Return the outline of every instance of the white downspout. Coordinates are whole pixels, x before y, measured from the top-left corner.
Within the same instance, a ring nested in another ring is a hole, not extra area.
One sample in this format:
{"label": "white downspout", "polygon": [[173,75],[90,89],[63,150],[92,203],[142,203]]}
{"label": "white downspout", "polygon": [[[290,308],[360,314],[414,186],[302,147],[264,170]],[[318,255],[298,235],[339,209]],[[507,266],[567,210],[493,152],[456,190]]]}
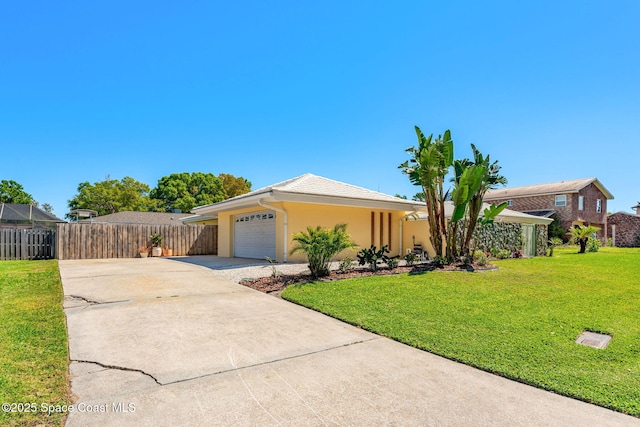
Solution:
{"label": "white downspout", "polygon": [[404,217],[400,219],[400,240],[399,238],[400,244],[400,256],[403,256],[403,251],[404,249],[402,245],[403,241],[402,236],[402,229],[403,231],[402,223],[403,221],[407,221],[409,217],[414,217],[416,221],[417,220],[417,216],[420,212],[416,210],[404,215]]}
{"label": "white downspout", "polygon": [[403,225],[404,217],[399,220],[399,256],[402,257],[403,255]]}
{"label": "white downspout", "polygon": [[283,214],[283,218],[284,222],[283,231],[284,236],[283,243],[283,262],[285,263],[287,262],[288,246],[288,216],[286,211],[282,209],[271,206],[263,203],[263,199],[259,199],[257,204],[263,207]]}

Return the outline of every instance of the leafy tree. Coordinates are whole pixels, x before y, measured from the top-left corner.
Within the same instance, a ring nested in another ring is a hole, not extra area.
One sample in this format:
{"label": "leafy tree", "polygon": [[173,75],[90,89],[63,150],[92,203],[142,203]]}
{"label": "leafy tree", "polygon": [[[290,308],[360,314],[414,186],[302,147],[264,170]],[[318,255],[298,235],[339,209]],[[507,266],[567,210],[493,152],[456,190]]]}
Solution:
{"label": "leafy tree", "polygon": [[358,247],[346,230],[348,225],[344,224],[337,224],[333,228],[311,227],[307,227],[307,232],[298,232],[293,235],[292,239],[296,244],[289,253],[292,254],[299,252],[303,252],[307,257],[309,262],[309,268],[312,276],[317,278],[329,275],[329,264],[334,257],[343,250]]}
{"label": "leafy tree", "polygon": [[245,194],[251,191],[251,182],[246,179],[242,177],[236,177],[233,175],[224,173],[220,173],[218,177],[222,183],[224,189],[226,193],[227,198],[230,198]]}
{"label": "leafy tree", "polygon": [[190,173],[184,172],[162,177],[158,182],[157,187],[152,190],[150,194],[153,199],[158,200],[162,210],[169,212],[175,209],[179,209],[183,212],[189,212],[195,207],[209,204],[221,201],[227,199],[227,194],[221,180],[211,173],[206,173],[198,172]]}
{"label": "leafy tree", "polygon": [[585,253],[586,251],[587,243],[590,238],[595,238],[595,233],[600,232],[600,228],[592,226],[579,225],[575,225],[571,230],[572,236],[577,243],[579,244],[580,248],[579,253]]}
{"label": "leafy tree", "polygon": [[80,183],[78,187],[78,192],[68,203],[69,209],[89,209],[97,211],[99,216],[123,211],[148,211],[153,210],[158,204],[149,197],[149,186],[134,179],[128,176],[119,181],[110,179],[107,175],[106,180],[93,183],[85,182]]}
{"label": "leafy tree", "polygon": [[33,199],[32,195],[23,190],[23,186],[17,182],[12,180],[2,180],[0,183],[0,203],[19,204],[34,204],[35,200]]}
{"label": "leafy tree", "polygon": [[53,214],[53,206],[47,203],[44,203],[41,207],[44,211],[50,214]]}
{"label": "leafy tree", "polygon": [[560,224],[559,217],[555,213],[550,216],[554,221],[549,225],[548,230],[548,234],[549,238],[557,238],[562,239],[563,243],[568,241],[568,236],[567,238],[568,232]]}
{"label": "leafy tree", "polygon": [[[453,160],[453,141],[449,130],[434,140],[432,135],[426,137],[416,125],[415,129],[418,140],[418,146],[409,148],[405,151],[412,155],[410,159],[399,166],[413,184],[422,187],[429,223],[430,241],[437,255],[448,262],[452,262],[462,255],[468,255],[470,251],[470,242],[478,222],[484,196],[487,190],[499,184],[506,183],[506,179],[499,174],[500,167],[495,162],[491,163],[489,156],[484,156],[471,144],[474,159]],[[484,210],[483,223],[489,223],[506,207],[506,203]],[[445,179],[452,167],[454,172],[453,183],[453,191],[444,190]],[[454,209],[451,218],[447,221],[445,214],[445,202],[450,194]]]}

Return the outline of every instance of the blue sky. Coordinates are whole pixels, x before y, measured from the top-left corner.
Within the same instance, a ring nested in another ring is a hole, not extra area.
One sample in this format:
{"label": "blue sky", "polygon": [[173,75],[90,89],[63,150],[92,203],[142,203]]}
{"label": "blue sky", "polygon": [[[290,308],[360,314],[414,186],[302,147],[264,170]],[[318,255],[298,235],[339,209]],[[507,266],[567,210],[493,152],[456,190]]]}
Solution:
{"label": "blue sky", "polygon": [[640,1],[395,1],[322,1],[167,2],[155,1],[4,2],[0,7],[0,179],[16,180],[41,203],[50,203],[62,218],[80,182],[130,176],[153,187],[162,176],[179,172],[225,172],[246,177],[258,188],[308,172],[391,194],[412,195],[418,191],[396,167],[407,158],[404,149],[416,143],[414,124],[428,134],[451,130],[458,158],[469,157],[471,143],[500,163],[511,187],[596,176],[614,195],[608,211],[628,211],[640,198],[638,163],[640,127]]}

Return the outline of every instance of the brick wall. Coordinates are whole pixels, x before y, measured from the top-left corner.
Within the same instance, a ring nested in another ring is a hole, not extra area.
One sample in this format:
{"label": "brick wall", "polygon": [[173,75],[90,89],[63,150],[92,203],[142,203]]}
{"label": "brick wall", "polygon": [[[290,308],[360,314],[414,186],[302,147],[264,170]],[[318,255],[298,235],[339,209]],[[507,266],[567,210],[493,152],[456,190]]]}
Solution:
{"label": "brick wall", "polygon": [[[575,199],[575,214],[579,221],[580,220],[596,226],[604,226],[607,221],[607,199],[595,185],[591,184],[583,189],[576,195],[574,193]],[[584,211],[577,211],[578,203],[578,196],[584,196]],[[601,212],[596,212],[597,199],[601,199]]]}
{"label": "brick wall", "polygon": [[640,247],[640,216],[626,213],[620,212],[608,216],[607,225],[609,237],[613,237],[613,225],[615,225],[615,246],[620,247]]}

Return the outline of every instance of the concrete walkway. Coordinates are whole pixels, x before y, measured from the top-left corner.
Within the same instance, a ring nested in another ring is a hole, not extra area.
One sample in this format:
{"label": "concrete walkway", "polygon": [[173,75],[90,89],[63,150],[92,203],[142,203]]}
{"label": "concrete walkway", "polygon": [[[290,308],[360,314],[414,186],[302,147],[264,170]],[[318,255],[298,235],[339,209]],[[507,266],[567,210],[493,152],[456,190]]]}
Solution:
{"label": "concrete walkway", "polygon": [[72,391],[77,398],[75,410],[69,415],[66,426],[121,426],[280,425],[289,426],[320,425],[427,425],[548,426],[552,425],[599,426],[640,426],[640,420],[498,377],[374,335],[326,316],[233,283],[217,271],[215,261],[207,267],[194,263],[152,258],[60,262],[69,335]]}

